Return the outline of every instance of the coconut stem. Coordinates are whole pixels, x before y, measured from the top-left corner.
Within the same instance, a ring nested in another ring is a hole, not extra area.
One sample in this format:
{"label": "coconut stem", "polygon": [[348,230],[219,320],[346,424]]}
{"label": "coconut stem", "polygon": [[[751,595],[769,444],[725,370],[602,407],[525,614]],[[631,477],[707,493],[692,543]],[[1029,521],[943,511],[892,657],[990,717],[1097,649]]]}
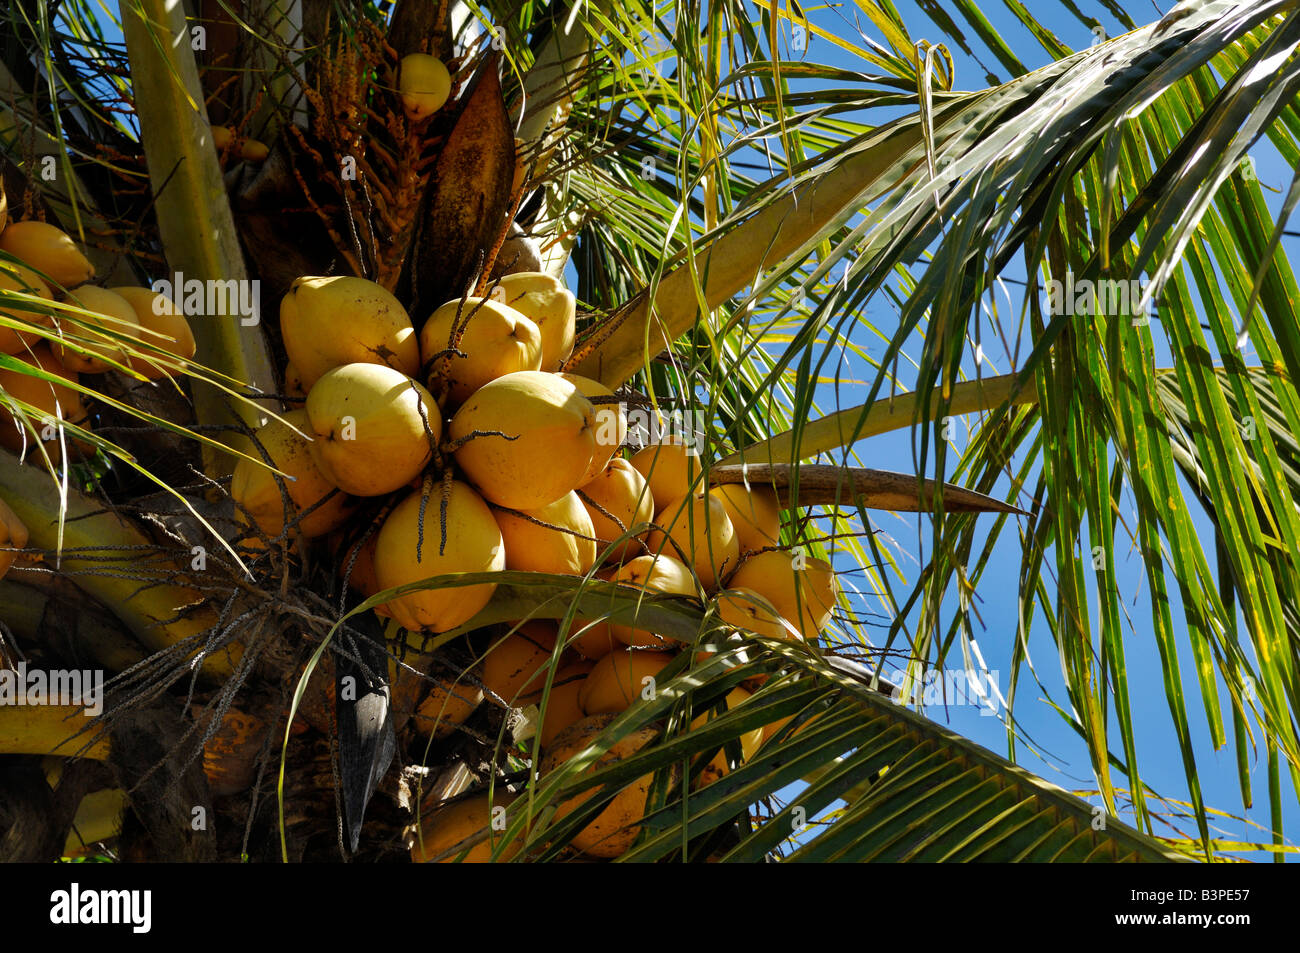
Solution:
{"label": "coconut stem", "polygon": [[416,405],[420,415],[422,425],[431,453],[431,458],[438,457],[438,439],[433,433],[424,401],[420,399],[419,391],[414,380],[409,380],[409,386],[416,395]]}
{"label": "coconut stem", "polygon": [[578,532],[569,528],[549,523],[531,516],[524,512],[506,507],[490,504],[493,510],[505,513],[542,528],[571,535],[581,539],[599,544],[601,540]]}
{"label": "coconut stem", "polygon": [[446,453],[453,454],[472,439],[489,436],[497,436],[510,441],[519,439],[519,435],[511,436],[501,431],[486,431],[474,430],[461,437],[445,443],[441,449]]}
{"label": "coconut stem", "polygon": [[452,476],[451,469],[446,469],[442,475],[440,510],[440,544],[439,555],[444,555],[447,538],[447,518],[452,489]]}
{"label": "coconut stem", "polygon": [[427,504],[431,491],[431,478],[426,474],[421,485],[420,496],[420,506],[417,521],[417,536],[416,559],[417,564],[422,561],[422,551],[424,536],[424,518]]}
{"label": "coconut stem", "polygon": [[594,508],[603,516],[615,524],[621,533],[627,534],[627,526],[615,515],[600,505],[581,489],[577,489],[576,492],[579,497],[585,504]]}

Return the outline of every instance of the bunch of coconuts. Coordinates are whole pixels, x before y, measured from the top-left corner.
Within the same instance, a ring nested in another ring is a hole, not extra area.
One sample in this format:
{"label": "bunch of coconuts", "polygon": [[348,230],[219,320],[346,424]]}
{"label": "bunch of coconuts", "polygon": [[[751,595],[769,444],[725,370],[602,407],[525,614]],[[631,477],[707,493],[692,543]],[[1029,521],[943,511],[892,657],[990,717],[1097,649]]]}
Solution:
{"label": "bunch of coconuts", "polygon": [[[123,367],[151,381],[167,376],[195,355],[195,341],[189,324],[170,299],[145,287],[102,287],[92,284],[95,269],[71,237],[56,227],[37,220],[7,222],[6,205],[0,196],[0,251],[11,257],[0,258],[0,288],[31,301],[33,308],[11,300],[0,304],[0,351],[57,380],[46,380],[23,370],[0,367],[0,446],[34,459],[35,444],[40,442],[53,463],[61,461],[63,436],[55,424],[61,421],[88,428],[88,415],[80,392],[73,387],[83,374],[97,374]],[[145,354],[128,357],[121,338],[127,338]],[[82,441],[74,442],[84,454],[92,449]],[[47,308],[55,301],[60,305],[52,315]],[[76,348],[63,334],[77,337]],[[70,316],[84,323],[73,326]]]}
{"label": "bunch of coconuts", "polygon": [[[285,485],[295,512],[285,514],[279,486],[269,469],[241,461],[231,486],[242,516],[269,538],[362,537],[362,542],[336,552],[351,586],[366,596],[443,574],[516,570],[597,576],[637,589],[717,602],[718,616],[735,627],[774,637],[814,640],[827,622],[838,597],[832,567],[816,559],[793,559],[779,548],[782,511],[770,488],[729,485],[706,490],[698,460],[683,439],[668,438],[623,457],[628,421],[616,396],[600,383],[559,370],[574,346],[575,300],[560,281],[544,273],[522,273],[497,279],[487,296],[449,300],[415,327],[402,304],[382,287],[358,277],[301,277],[281,302],[281,328],[287,354],[286,388],[304,395],[304,406],[256,432],[274,467],[294,478]],[[558,654],[556,622],[525,620],[489,651],[473,681],[436,685],[418,709],[416,725],[440,735],[468,718],[487,690],[517,709],[537,705],[550,679],[545,715],[535,725],[549,765],[584,747],[582,739],[641,698],[645,678],[653,678],[685,645],[635,625],[583,620]],[[376,610],[412,632],[444,633],[473,618],[493,597],[494,583],[402,594]],[[613,837],[605,814],[574,842],[597,857],[626,851],[635,835],[636,786],[614,804],[625,816]],[[353,498],[390,495],[393,503],[367,535],[349,522],[359,510]],[[696,783],[707,783],[727,771],[721,754]],[[744,752],[750,755],[780,724],[745,739]],[[742,704],[749,693],[738,687],[727,703]],[[437,854],[417,845],[417,857]]]}

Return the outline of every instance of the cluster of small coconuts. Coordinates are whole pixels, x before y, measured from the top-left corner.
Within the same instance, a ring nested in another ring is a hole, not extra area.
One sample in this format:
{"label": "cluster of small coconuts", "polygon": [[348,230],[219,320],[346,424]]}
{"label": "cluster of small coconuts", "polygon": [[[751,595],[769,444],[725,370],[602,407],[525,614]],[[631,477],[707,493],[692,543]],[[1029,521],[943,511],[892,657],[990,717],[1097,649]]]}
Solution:
{"label": "cluster of small coconuts", "polygon": [[[716,602],[718,618],[738,628],[778,638],[817,639],[838,599],[834,575],[827,563],[780,550],[781,511],[775,492],[766,487],[704,486],[699,459],[684,439],[668,437],[624,457],[628,418],[618,397],[601,383],[560,370],[574,347],[575,298],[559,279],[531,271],[499,277],[485,294],[442,303],[416,327],[402,303],[378,284],[354,276],[302,277],[293,284],[280,307],[287,391],[304,404],[255,433],[272,466],[293,479],[283,482],[292,508],[286,515],[279,481],[267,467],[241,460],[231,484],[241,519],[278,543],[333,534],[341,571],[364,597],[445,574],[514,570],[595,576],[643,591]],[[522,622],[488,652],[471,683],[437,683],[417,709],[416,725],[443,735],[468,718],[487,690],[515,709],[538,705],[549,680],[544,716],[535,723],[547,770],[586,746],[586,740],[641,697],[645,681],[660,672],[685,645],[634,625],[602,619],[578,621],[567,646],[557,654],[558,623],[535,619]],[[442,633],[462,626],[490,602],[495,582],[406,592],[376,609],[411,632]],[[649,781],[629,787],[573,843],[597,858],[616,856],[630,847]],[[465,811],[486,824],[487,794],[450,804],[424,821],[413,853],[422,860],[463,839]],[[390,496],[391,504],[367,533],[358,533],[356,497]],[[721,755],[699,775],[704,784],[727,771]],[[766,734],[759,730],[743,744],[751,755]],[[743,704],[749,693],[737,687],[727,705]],[[472,856],[487,856],[493,845],[484,842]],[[610,757],[636,749],[625,742]]]}
{"label": "cluster of small coconuts", "polygon": [[[6,223],[0,211],[0,250],[12,258],[0,259],[0,288],[31,299],[31,309],[10,301],[0,305],[0,316],[44,331],[0,325],[0,351],[59,381],[50,381],[16,369],[0,368],[0,387],[9,398],[29,404],[26,424],[7,402],[0,404],[0,446],[31,456],[35,442],[39,439],[54,464],[61,459],[60,433],[48,422],[59,420],[86,428],[88,415],[80,392],[70,385],[79,383],[81,374],[99,374],[121,366],[153,381],[195,355],[195,341],[187,320],[170,299],[144,287],[101,287],[90,283],[94,278],[93,266],[70,236],[55,226],[35,220]],[[122,346],[124,337],[148,354],[129,357]],[[79,338],[80,350],[62,339],[62,332]],[[51,311],[48,303],[59,301],[65,310]],[[77,327],[65,320],[72,316],[85,323]]]}

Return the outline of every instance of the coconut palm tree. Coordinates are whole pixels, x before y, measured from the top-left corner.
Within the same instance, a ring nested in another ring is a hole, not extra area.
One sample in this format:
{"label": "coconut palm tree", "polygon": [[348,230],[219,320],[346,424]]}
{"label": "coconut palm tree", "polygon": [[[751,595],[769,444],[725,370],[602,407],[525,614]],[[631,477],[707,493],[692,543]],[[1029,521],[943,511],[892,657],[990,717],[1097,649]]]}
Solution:
{"label": "coconut palm tree", "polygon": [[[195,363],[110,331],[124,353],[172,372],[151,384],[122,361],[78,386],[92,412],[85,425],[55,419],[64,465],[45,450],[0,454],[0,494],[30,535],[0,590],[6,660],[48,669],[98,667],[113,675],[101,719],[67,705],[0,709],[4,778],[4,856],[54,859],[71,836],[127,859],[380,859],[425,845],[428,810],[485,796],[505,811],[443,855],[486,847],[496,859],[565,860],[595,817],[634,791],[632,860],[1211,860],[1248,848],[1284,853],[1282,766],[1296,779],[1300,541],[1300,322],[1283,230],[1300,188],[1273,214],[1247,152],[1262,139],[1296,165],[1299,12],[1290,0],[1188,0],[1146,26],[1106,3],[1128,32],[1111,38],[1073,3],[1060,8],[1094,44],[1076,52],[1023,6],[1015,13],[1040,49],[1017,51],[971,3],[911,24],[890,4],[858,0],[855,22],[823,23],[792,4],[347,2],[343,0],[122,0],[116,25],[82,0],[53,5],[15,0],[0,49],[7,214],[59,223],[115,286],[173,278],[259,283],[261,314],[194,317]],[[599,578],[516,571],[429,577],[411,591],[496,583],[491,602],[467,623],[435,635],[402,632],[370,611],[395,593],[359,599],[344,582],[386,501],[371,501],[335,547],[239,534],[228,481],[237,460],[267,461],[253,428],[292,407],[275,311],[299,275],[360,274],[392,290],[415,317],[520,268],[576,278],[579,338],[566,370],[600,381],[628,405],[691,422],[710,483],[771,485],[784,506],[780,551],[831,562],[844,580],[833,625],[810,643],[720,623],[718,603],[634,592]],[[688,644],[640,700],[547,764],[536,727],[560,693],[564,642],[604,615]],[[1018,551],[1017,625],[984,636],[1009,645],[1005,759],[927,717],[926,673],[966,664],[995,563]],[[1099,807],[1020,767],[1031,629],[1054,641],[1069,702],[1057,708],[1087,749]],[[409,716],[429,685],[478,697],[484,654],[523,620],[558,620],[560,635],[534,708],[492,696],[443,738]],[[1253,804],[1249,760],[1264,751],[1272,828],[1258,845],[1216,838],[1192,735],[1207,727],[1213,746],[1234,745],[1244,806]],[[1143,768],[1155,756],[1133,710],[1138,695],[1164,695],[1185,775],[1188,830],[1177,829]],[[427,125],[408,122],[396,94],[398,61],[427,52],[451,65],[454,97]],[[86,349],[85,312],[0,289],[0,301],[33,309],[0,322]],[[1134,627],[1117,573],[1125,549],[1140,553],[1151,625]],[[910,428],[915,464],[905,475],[870,468],[872,438]],[[916,513],[915,575],[878,524],[880,510]],[[1131,681],[1125,648],[1154,639],[1164,677],[1159,687]],[[958,76],[951,51],[994,56],[983,77]],[[1200,705],[1185,693],[1179,650],[1191,652]],[[0,354],[0,369],[31,376],[32,364]],[[720,752],[718,779],[695,784]]]}

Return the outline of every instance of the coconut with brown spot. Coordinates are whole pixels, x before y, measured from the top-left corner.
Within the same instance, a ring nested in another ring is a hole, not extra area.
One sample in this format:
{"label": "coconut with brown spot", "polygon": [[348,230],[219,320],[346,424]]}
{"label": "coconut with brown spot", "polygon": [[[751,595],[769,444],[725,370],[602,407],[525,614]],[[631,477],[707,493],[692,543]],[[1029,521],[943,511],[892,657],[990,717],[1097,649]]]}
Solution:
{"label": "coconut with brown spot", "polygon": [[579,699],[586,678],[594,666],[591,661],[579,660],[567,664],[556,673],[551,689],[545,700],[546,705],[538,731],[539,741],[543,751],[549,750],[560,733],[586,716]]}
{"label": "coconut with brown spot", "polygon": [[656,526],[646,536],[646,545],[652,554],[662,553],[689,561],[704,590],[709,593],[717,589],[723,575],[736,569],[739,559],[740,549],[734,528],[721,502],[709,494],[694,494],[671,502],[656,515]]}
{"label": "coconut with brown spot", "polygon": [[306,277],[296,279],[280,305],[280,325],[288,359],[297,369],[304,389],[309,391],[319,378],[332,368],[359,362],[386,365],[412,378],[419,373],[420,361],[418,340],[406,309],[390,292],[374,282],[352,276]]}
{"label": "coconut with brown spot", "polygon": [[575,341],[576,315],[576,299],[559,278],[543,272],[518,272],[498,278],[490,292],[491,296],[528,316],[539,328],[542,346],[540,370],[555,371],[572,355]]}
{"label": "coconut with brown spot", "polygon": [[775,490],[768,486],[754,485],[747,488],[742,484],[726,484],[711,488],[710,494],[720,502],[735,530],[741,553],[754,552],[767,548],[780,545],[781,511]]}
{"label": "coconut with brown spot", "polygon": [[582,481],[584,485],[597,478],[607,467],[621,448],[626,439],[628,427],[625,411],[613,391],[599,382],[576,374],[560,373],[560,377],[572,383],[592,404],[595,410],[596,427],[595,434],[596,448],[590,465]]}
{"label": "coconut with brown spot", "polygon": [[538,701],[545,687],[548,671],[555,656],[557,629],[555,623],[547,620],[530,620],[522,623],[515,631],[495,640],[484,658],[482,680],[485,687],[511,706],[520,707]]}
{"label": "coconut with brown spot", "polygon": [[699,456],[692,452],[693,448],[679,436],[666,436],[656,443],[650,444],[634,454],[630,459],[631,464],[645,477],[654,501],[656,512],[662,511],[672,502],[698,489],[702,479],[702,469]]}
{"label": "coconut with brown spot", "polygon": [[436,739],[445,738],[467,721],[481,703],[484,697],[482,689],[463,682],[454,682],[445,678],[437,678],[429,688],[428,693],[418,706],[413,719],[416,730],[423,736],[431,736]]}
{"label": "coconut with brown spot", "polygon": [[813,642],[829,622],[838,597],[838,587],[834,571],[825,561],[796,553],[770,551],[751,556],[743,561],[728,581],[730,588],[752,590],[760,595],[775,608],[781,617],[790,621],[802,634],[805,640]]}

